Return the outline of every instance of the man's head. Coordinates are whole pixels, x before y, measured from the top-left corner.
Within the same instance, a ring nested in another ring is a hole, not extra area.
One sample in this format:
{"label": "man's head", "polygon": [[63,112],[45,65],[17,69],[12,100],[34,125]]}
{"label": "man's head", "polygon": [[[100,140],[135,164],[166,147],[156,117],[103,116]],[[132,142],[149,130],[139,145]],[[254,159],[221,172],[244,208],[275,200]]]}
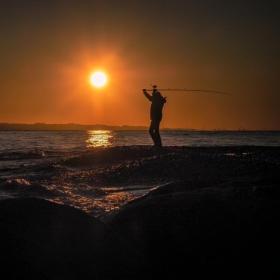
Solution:
{"label": "man's head", "polygon": [[153,85],[152,88],[153,86],[153,93],[156,93],[157,91],[157,85]]}

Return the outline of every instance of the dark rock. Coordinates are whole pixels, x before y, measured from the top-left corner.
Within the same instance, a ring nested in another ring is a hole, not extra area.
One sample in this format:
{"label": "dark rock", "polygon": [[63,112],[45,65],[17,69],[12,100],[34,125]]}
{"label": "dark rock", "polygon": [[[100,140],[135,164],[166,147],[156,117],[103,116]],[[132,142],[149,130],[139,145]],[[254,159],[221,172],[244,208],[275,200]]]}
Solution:
{"label": "dark rock", "polygon": [[106,165],[104,166],[131,160],[140,159],[157,155],[166,152],[164,151],[158,151],[148,146],[122,146],[124,147],[97,148],[90,152],[86,152],[85,154],[74,157],[69,158],[63,161],[62,163],[67,166],[75,167],[86,166],[90,167],[102,165]]}
{"label": "dark rock", "polygon": [[132,278],[136,270],[136,264],[140,264],[138,255],[131,250],[127,243],[121,239],[105,225],[97,220],[76,209],[69,207],[48,202],[44,200],[31,199],[13,199],[5,200],[0,202],[0,221],[1,243],[0,247],[1,255],[1,272],[3,275],[5,268],[9,274],[4,279],[106,279],[117,278],[121,279]]}
{"label": "dark rock", "polygon": [[[261,270],[267,274],[278,267],[276,255],[279,251],[279,235],[280,231],[278,226],[280,215],[279,200],[257,195],[252,187],[234,188],[206,188],[187,191],[188,187],[183,188],[183,183],[167,185],[136,201],[129,204],[114,217],[111,224],[120,234],[133,241],[137,249],[141,250],[146,259],[146,272],[155,277],[162,277],[167,276],[175,278],[184,273],[204,271],[219,271],[223,269],[229,269],[232,273],[245,271],[257,273]],[[238,188],[238,195],[235,193]]]}

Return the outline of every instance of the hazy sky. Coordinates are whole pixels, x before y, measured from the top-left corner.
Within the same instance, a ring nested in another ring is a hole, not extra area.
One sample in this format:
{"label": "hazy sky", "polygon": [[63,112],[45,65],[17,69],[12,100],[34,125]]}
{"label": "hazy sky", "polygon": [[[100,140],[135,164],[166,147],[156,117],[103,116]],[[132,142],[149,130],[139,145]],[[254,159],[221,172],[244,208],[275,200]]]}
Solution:
{"label": "hazy sky", "polygon": [[[182,87],[221,90],[231,92],[232,96],[224,96],[205,94],[166,93],[168,102],[164,110],[163,127],[181,127],[201,129],[280,129],[280,94],[279,90],[280,48],[280,1],[214,1],[188,0],[96,1],[77,0],[59,1],[23,1],[1,0],[0,5],[0,122],[28,122],[104,124],[119,125],[149,125],[149,104],[142,94],[142,89],[154,82],[162,87]],[[91,70],[103,68],[109,74],[110,84],[104,90],[96,90],[89,85],[88,76]]]}

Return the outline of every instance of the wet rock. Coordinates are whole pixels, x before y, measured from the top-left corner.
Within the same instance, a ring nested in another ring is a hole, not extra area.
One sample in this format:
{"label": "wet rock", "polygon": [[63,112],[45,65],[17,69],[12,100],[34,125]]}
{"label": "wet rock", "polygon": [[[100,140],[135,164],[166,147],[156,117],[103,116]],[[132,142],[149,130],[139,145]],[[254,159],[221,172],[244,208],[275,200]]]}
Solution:
{"label": "wet rock", "polygon": [[160,154],[161,152],[155,150],[148,146],[126,146],[124,147],[101,148],[97,148],[92,151],[86,153],[81,155],[69,158],[63,161],[62,164],[73,167],[77,167],[84,166],[82,167],[105,166],[110,165],[113,163],[115,164],[121,162],[149,157]]}

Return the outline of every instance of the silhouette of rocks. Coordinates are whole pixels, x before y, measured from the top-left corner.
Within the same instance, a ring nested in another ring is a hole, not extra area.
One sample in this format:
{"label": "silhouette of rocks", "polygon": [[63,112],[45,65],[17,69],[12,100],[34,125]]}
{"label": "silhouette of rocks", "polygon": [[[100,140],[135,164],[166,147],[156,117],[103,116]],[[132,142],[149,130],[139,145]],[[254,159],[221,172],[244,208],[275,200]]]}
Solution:
{"label": "silhouette of rocks", "polygon": [[109,166],[113,164],[131,160],[141,159],[145,157],[150,157],[154,155],[160,154],[160,152],[148,146],[133,146],[129,147],[123,146],[122,147],[102,148],[96,148],[92,151],[88,151],[82,155],[71,157],[63,161],[62,163],[67,166],[73,167],[77,167],[84,166],[82,167],[104,166]]}
{"label": "silhouette of rocks", "polygon": [[[33,198],[6,200],[0,201],[1,263],[2,274],[8,272],[11,279],[152,279],[177,279],[190,278],[194,274],[228,271],[222,279],[236,273],[245,277],[244,271],[251,276],[263,273],[269,278],[269,274],[278,269],[280,205],[279,148],[257,147],[231,147],[203,148],[169,147],[159,150],[139,146],[126,148],[120,147],[104,150],[98,150],[83,156],[66,160],[65,165],[83,165],[91,170],[93,166],[108,165],[93,177],[104,185],[111,183],[135,184],[140,182],[161,184],[167,181],[173,181],[153,190],[147,195],[129,203],[116,214],[106,218],[106,225],[76,209]],[[25,187],[28,193],[41,190],[24,180],[0,183],[0,191],[13,193]]]}
{"label": "silhouette of rocks", "polygon": [[125,242],[115,235],[107,226],[95,219],[76,209],[66,206],[51,203],[40,199],[29,198],[27,199],[11,199],[0,201],[1,259],[1,273],[7,272],[5,279],[109,279],[117,277],[128,278],[133,276],[136,264],[140,263],[137,254],[134,253]]}
{"label": "silhouette of rocks", "polygon": [[279,251],[279,236],[280,232],[278,224],[280,216],[280,210],[278,186],[270,186],[267,193],[275,195],[259,195],[266,188],[258,189],[251,187],[205,188],[194,190],[188,190],[188,186],[183,183],[169,184],[152,192],[148,195],[129,204],[125,207],[112,219],[111,224],[119,234],[133,241],[136,249],[142,252],[146,260],[146,266],[144,270],[155,277],[170,277],[174,279],[183,273],[188,273],[194,272],[198,274],[202,272],[219,271],[227,269],[233,273],[247,272],[254,273],[265,272],[267,274],[278,267],[277,260],[277,255]]}

